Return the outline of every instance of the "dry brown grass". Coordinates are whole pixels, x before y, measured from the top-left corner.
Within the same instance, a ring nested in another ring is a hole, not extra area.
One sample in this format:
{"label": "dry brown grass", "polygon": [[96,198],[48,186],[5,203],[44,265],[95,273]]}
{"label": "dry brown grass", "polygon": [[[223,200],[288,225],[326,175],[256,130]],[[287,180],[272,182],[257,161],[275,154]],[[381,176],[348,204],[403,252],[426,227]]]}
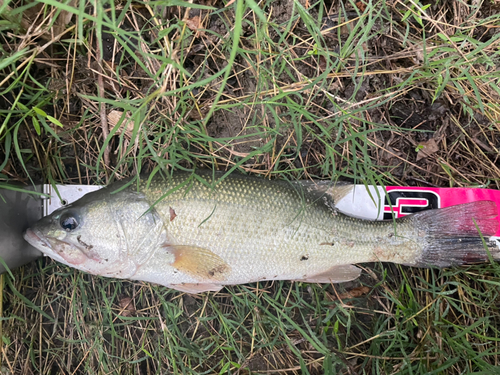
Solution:
{"label": "dry brown grass", "polygon": [[[103,9],[101,2],[69,2],[75,15],[55,1],[4,2],[1,70],[0,179],[29,182],[28,178],[53,183],[103,183],[157,167],[238,169],[275,178],[340,178],[358,182],[434,186],[486,186],[499,189],[499,6],[492,1],[439,1],[313,2],[281,0],[257,3],[202,1],[207,10],[140,2],[118,2]],[[221,293],[190,296],[148,284],[91,277],[45,259],[16,271],[14,280],[3,276],[2,369],[13,374],[241,373],[452,373],[475,372],[491,373],[498,364],[499,312],[498,308],[499,274],[496,264],[447,271],[404,269],[393,266],[369,265],[362,281],[343,286],[321,286],[283,282],[228,288]],[[369,292],[355,297],[331,298],[349,289],[367,285]],[[422,158],[419,152],[430,144],[432,152]]]}

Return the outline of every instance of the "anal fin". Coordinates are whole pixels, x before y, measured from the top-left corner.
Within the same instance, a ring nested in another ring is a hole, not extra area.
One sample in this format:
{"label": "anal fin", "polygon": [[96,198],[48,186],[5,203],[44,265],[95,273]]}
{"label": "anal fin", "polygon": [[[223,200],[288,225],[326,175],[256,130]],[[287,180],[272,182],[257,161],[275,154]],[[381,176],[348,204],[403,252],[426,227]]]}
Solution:
{"label": "anal fin", "polygon": [[337,283],[350,281],[358,278],[361,273],[361,269],[355,266],[351,265],[341,265],[339,266],[335,266],[324,272],[318,274],[312,275],[306,275],[304,278],[296,280],[297,281],[312,283]]}

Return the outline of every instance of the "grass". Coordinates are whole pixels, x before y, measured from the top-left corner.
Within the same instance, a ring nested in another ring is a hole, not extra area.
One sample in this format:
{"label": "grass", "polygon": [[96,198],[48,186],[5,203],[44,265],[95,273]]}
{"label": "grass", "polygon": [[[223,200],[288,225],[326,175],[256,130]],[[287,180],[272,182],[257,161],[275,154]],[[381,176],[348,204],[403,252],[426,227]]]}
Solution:
{"label": "grass", "polygon": [[[0,182],[104,183],[157,168],[189,169],[200,167],[262,175],[267,178],[307,179],[311,178],[342,179],[358,183],[437,186],[486,186],[499,189],[499,25],[498,6],[494,2],[396,1],[246,1],[201,3],[124,1],[112,3],[76,1],[5,2],[0,0],[1,61],[0,66]],[[427,270],[369,263],[360,280],[344,285],[315,285],[287,282],[254,284],[225,288],[222,292],[190,296],[160,286],[89,276],[44,258],[3,277],[2,370],[8,373],[126,374],[131,373],[241,374],[256,373],[344,374],[495,373],[499,358],[499,271],[496,263],[444,270]],[[417,161],[419,149],[432,137],[439,150]]]}

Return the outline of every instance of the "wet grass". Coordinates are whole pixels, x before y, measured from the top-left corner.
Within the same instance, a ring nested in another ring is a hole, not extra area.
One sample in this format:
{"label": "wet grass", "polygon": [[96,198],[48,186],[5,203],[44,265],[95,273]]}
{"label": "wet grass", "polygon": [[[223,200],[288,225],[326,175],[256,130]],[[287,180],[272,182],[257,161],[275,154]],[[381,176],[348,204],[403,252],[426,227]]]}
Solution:
{"label": "wet grass", "polygon": [[[156,169],[207,168],[287,179],[325,178],[372,184],[498,187],[499,78],[498,69],[498,10],[492,2],[464,3],[402,1],[346,2],[237,1],[225,7],[223,2],[205,2],[199,6],[181,2],[169,7],[160,2],[60,2],[48,1],[28,3],[2,2],[0,85],[0,181],[100,184]],[[91,277],[45,258],[3,277],[2,368],[13,373],[115,373],[221,373],[350,373],[494,373],[498,362],[500,273],[495,263],[445,270],[426,270],[375,264],[368,264],[361,280],[344,285],[315,285],[287,282],[251,284],[193,297],[151,284]],[[432,138],[439,149],[423,159],[417,155]]]}

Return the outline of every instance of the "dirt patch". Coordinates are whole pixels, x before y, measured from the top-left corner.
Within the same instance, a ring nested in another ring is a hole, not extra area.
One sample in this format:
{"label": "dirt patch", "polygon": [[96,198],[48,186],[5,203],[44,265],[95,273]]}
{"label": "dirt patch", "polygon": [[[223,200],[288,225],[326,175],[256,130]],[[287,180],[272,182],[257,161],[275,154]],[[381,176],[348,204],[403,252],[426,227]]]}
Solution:
{"label": "dirt patch", "polygon": [[[295,59],[278,64],[281,52],[276,50],[264,55],[265,48],[252,55],[238,54],[227,81],[221,75],[206,86],[198,86],[182,95],[190,96],[186,103],[192,107],[176,108],[176,100],[156,100],[146,107],[147,115],[137,117],[137,122],[162,122],[164,127],[181,125],[187,121],[204,123],[201,132],[210,138],[193,145],[186,134],[162,138],[163,148],[176,144],[194,151],[207,150],[226,167],[246,158],[243,165],[253,171],[275,168],[282,170],[298,167],[318,176],[329,176],[335,163],[352,174],[352,167],[342,155],[355,151],[343,139],[325,139],[322,127],[331,128],[330,121],[339,115],[339,110],[356,113],[370,123],[387,125],[387,129],[369,133],[367,151],[375,166],[389,171],[404,184],[412,184],[421,179],[437,186],[446,185],[449,174],[443,173],[439,159],[446,158],[454,177],[462,179],[458,165],[473,152],[468,145],[481,152],[490,160],[481,162],[483,171],[470,181],[476,182],[497,170],[495,153],[498,147],[484,129],[491,127],[491,118],[476,112],[472,117],[463,115],[463,98],[456,92],[448,92],[436,101],[426,82],[420,81],[383,105],[370,105],[405,81],[412,67],[423,62],[423,49],[415,40],[422,27],[431,30],[430,36],[439,31],[429,19],[403,18],[398,6],[389,7],[375,19],[366,33],[359,31],[365,24],[362,5],[344,7],[336,2],[310,8],[308,3],[279,0],[269,6],[270,21],[279,26],[268,29],[269,44],[262,36],[262,46],[297,41],[288,50]],[[231,51],[222,48],[232,29],[227,22],[235,17],[233,7],[225,8],[219,2],[207,2],[219,8],[217,12],[200,9],[167,8],[157,9],[172,28],[155,30],[147,19],[151,11],[143,8],[127,8],[117,14],[123,19],[118,34],[106,27],[99,40],[93,35],[91,49],[102,43],[103,73],[99,73],[94,54],[75,53],[72,65],[62,71],[63,63],[39,63],[32,73],[35,79],[47,82],[54,96],[51,111],[65,126],[61,129],[53,127],[64,142],[59,148],[51,139],[52,134],[44,132],[40,141],[50,146],[43,151],[51,156],[32,158],[22,163],[13,158],[10,175],[23,179],[23,163],[38,179],[51,174],[60,182],[79,180],[86,183],[90,174],[82,172],[82,165],[90,166],[102,163],[99,150],[103,142],[100,132],[99,104],[87,98],[100,96],[96,84],[98,75],[103,74],[106,97],[112,100],[141,99],[159,89],[151,74],[162,69],[161,62],[151,57],[164,47],[162,37],[181,41],[173,59],[186,73],[174,74],[164,88],[175,90],[184,81],[192,84],[217,75],[226,68]],[[124,168],[124,158],[135,158],[139,153],[121,141],[119,133],[108,142],[111,164],[103,170],[119,167],[121,174],[133,173],[136,168]],[[255,20],[248,14],[242,23],[240,47],[255,52]],[[451,150],[444,149],[417,160],[418,146],[430,139],[440,139],[446,144],[460,144]],[[330,67],[338,63],[345,72],[356,71],[363,60],[365,73],[335,77]],[[495,37],[496,29],[476,27],[473,34],[484,41]],[[366,126],[352,118],[342,124],[341,138],[349,137],[347,128]],[[20,140],[29,149],[34,135],[32,130],[22,129]],[[314,122],[293,110],[293,105],[306,105],[306,111],[314,115]],[[299,92],[297,96],[288,95],[287,100],[271,99],[284,90]],[[321,74],[330,74],[332,78],[307,88],[309,80],[317,80]],[[325,156],[331,144],[338,155],[325,165]],[[56,42],[49,53],[62,58],[63,48]],[[450,125],[450,117],[454,117],[467,135]],[[484,5],[480,12],[491,15],[495,7]],[[151,132],[142,136],[154,139],[156,125],[147,127]],[[297,132],[296,124],[309,124],[308,129]],[[108,104],[105,111],[109,113],[121,108]],[[454,21],[452,11],[446,8],[448,22]],[[220,108],[210,113],[216,97]],[[433,4],[429,12],[446,9]],[[143,160],[144,167],[151,168],[150,160]],[[317,50],[316,38],[322,45],[322,50]],[[12,98],[4,97],[5,104],[13,102]],[[144,139],[136,140],[140,145],[147,145]],[[259,156],[249,157],[256,149]],[[457,155],[450,159],[450,151]],[[139,130],[134,136],[141,138]],[[96,132],[88,137],[91,129]]]}

